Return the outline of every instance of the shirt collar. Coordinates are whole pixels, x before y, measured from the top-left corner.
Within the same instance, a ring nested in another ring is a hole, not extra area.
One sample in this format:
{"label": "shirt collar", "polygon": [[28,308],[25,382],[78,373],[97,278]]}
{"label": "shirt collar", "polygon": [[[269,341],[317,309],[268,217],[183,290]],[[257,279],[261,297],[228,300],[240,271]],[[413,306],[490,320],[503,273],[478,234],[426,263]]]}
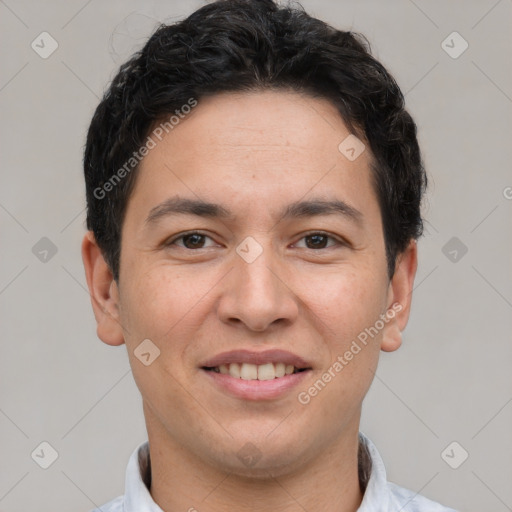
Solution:
{"label": "shirt collar", "polygon": [[[366,450],[369,459],[368,466],[369,479],[368,479],[362,502],[357,512],[373,512],[378,509],[380,511],[388,511],[390,508],[390,497],[385,467],[383,461],[374,444],[361,432],[359,434],[359,450]],[[360,471],[360,481],[361,479],[361,469]]]}
{"label": "shirt collar", "polygon": [[164,512],[154,501],[149,491],[151,479],[151,469],[150,462],[149,443],[146,441],[137,447],[132,454],[129,460],[126,472],[125,485],[125,493],[124,512]]}
{"label": "shirt collar", "polygon": [[[364,496],[358,512],[374,512],[377,504],[380,511],[388,511],[390,499],[385,468],[381,457],[373,444],[363,433],[359,433],[359,475],[360,483]],[[151,471],[149,445],[147,441],[138,446],[131,455],[127,467],[125,483],[125,512],[164,512],[153,500],[149,491],[151,480]]]}

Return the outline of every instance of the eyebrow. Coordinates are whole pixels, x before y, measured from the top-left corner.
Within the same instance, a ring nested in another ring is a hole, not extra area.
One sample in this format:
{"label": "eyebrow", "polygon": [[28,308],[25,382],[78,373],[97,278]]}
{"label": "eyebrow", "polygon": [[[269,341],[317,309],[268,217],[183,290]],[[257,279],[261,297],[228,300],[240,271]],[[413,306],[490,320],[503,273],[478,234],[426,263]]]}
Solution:
{"label": "eyebrow", "polygon": [[309,217],[325,215],[341,215],[358,224],[362,221],[363,215],[360,211],[341,200],[334,200],[312,199],[313,200],[295,202],[287,206],[280,218],[280,220],[288,219],[292,218]]}
{"label": "eyebrow", "polygon": [[229,218],[234,216],[229,211],[220,205],[203,201],[176,197],[171,197],[150,210],[145,222],[147,224],[151,224],[164,217],[178,214],[193,215],[202,217],[217,218]]}
{"label": "eyebrow", "polygon": [[[164,201],[150,210],[145,222],[147,224],[152,224],[157,222],[161,218],[173,215],[193,215],[201,217],[227,219],[232,219],[235,217],[233,213],[221,205],[204,201],[202,200],[173,197]],[[325,215],[341,215],[354,222],[360,224],[362,220],[363,216],[361,212],[355,208],[340,200],[327,200],[318,198],[305,201],[299,201],[289,204],[283,211],[279,217],[279,221],[294,218],[309,217]]]}

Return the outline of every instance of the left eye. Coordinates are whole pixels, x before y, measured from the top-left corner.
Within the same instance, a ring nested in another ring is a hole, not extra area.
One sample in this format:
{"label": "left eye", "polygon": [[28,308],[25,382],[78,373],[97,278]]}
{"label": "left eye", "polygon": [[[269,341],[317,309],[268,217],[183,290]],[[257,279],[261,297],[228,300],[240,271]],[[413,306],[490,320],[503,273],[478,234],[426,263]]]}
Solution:
{"label": "left eye", "polygon": [[330,235],[323,233],[313,233],[305,236],[295,245],[298,246],[303,240],[305,244],[305,248],[312,249],[323,249],[335,245],[340,245],[340,243]]}

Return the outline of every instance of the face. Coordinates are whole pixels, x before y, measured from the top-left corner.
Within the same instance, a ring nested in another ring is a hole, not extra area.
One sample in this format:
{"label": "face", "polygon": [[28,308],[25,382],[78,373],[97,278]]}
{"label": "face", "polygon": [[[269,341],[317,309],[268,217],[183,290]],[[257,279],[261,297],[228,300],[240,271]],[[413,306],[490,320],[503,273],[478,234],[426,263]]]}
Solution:
{"label": "face", "polygon": [[[277,474],[296,469],[341,445],[358,431],[361,403],[371,383],[381,349],[394,350],[400,345],[400,332],[405,326],[416,259],[414,243],[402,256],[392,281],[388,278],[381,215],[370,175],[371,154],[367,148],[354,160],[337,148],[350,134],[334,106],[325,100],[288,92],[266,92],[217,95],[201,100],[196,108],[152,149],[142,161],[123,223],[119,283],[110,282],[101,257],[84,256],[89,283],[94,294],[94,271],[103,276],[95,304],[99,336],[109,344],[126,343],[135,380],[141,392],[148,429],[193,458],[236,473],[253,472],[244,454],[258,456],[257,468]],[[138,357],[142,340],[152,340],[143,344],[147,366]]]}

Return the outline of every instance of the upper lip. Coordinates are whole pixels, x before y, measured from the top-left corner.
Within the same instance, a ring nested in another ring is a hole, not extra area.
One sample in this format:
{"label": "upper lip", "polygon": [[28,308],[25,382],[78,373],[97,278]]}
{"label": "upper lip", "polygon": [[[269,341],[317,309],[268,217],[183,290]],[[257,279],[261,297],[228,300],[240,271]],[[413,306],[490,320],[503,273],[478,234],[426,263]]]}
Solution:
{"label": "upper lip", "polygon": [[259,351],[240,349],[221,353],[205,361],[200,367],[214,368],[224,364],[239,363],[248,363],[258,365],[269,363],[283,363],[287,365],[292,365],[299,369],[311,368],[311,365],[306,361],[297,355],[287,351],[279,349],[275,349]]}

